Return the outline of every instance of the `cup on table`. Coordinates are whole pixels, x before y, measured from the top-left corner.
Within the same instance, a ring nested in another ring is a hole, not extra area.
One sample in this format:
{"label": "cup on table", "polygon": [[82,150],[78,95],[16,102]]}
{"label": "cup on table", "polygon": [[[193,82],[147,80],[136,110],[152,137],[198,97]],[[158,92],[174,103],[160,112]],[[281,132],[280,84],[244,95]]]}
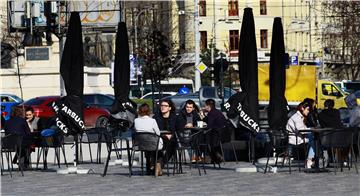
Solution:
{"label": "cup on table", "polygon": [[199,128],[203,128],[204,124],[204,122],[202,121],[197,121],[197,124]]}

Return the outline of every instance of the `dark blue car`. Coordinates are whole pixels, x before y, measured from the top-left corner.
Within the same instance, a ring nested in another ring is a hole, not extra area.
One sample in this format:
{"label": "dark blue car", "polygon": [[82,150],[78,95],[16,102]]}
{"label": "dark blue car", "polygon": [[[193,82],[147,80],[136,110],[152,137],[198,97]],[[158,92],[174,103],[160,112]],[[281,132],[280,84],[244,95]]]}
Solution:
{"label": "dark blue car", "polygon": [[6,119],[4,120],[8,120],[10,117],[12,107],[18,105],[23,102],[23,100],[17,96],[12,94],[0,94],[0,99],[1,115]]}

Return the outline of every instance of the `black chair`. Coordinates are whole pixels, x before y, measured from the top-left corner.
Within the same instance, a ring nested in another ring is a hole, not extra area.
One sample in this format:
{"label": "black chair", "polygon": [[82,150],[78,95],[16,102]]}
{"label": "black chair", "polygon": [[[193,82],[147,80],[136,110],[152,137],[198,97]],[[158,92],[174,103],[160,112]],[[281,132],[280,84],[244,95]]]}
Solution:
{"label": "black chair", "polygon": [[[196,149],[193,144],[193,137],[191,129],[186,129],[181,132],[182,133],[175,132],[176,146],[176,152],[174,158],[173,176],[174,175],[176,170],[178,174],[179,173],[183,173],[183,169],[182,167],[183,163],[186,163],[186,154],[185,156],[186,151],[191,152],[190,155],[190,171],[192,168],[192,162],[191,158],[194,153],[196,153]],[[195,159],[197,169],[198,167],[199,175],[201,175],[201,173],[200,169],[198,166],[199,159]],[[205,170],[205,166],[204,168],[204,172]]]}
{"label": "black chair", "polygon": [[[220,138],[221,137],[215,138],[212,137],[217,134],[217,130],[215,129],[208,129],[197,133],[198,134],[194,134],[192,138],[193,138],[192,143],[192,148],[195,149],[195,155],[198,157],[202,157],[202,163],[204,174],[206,174],[205,163],[205,159],[208,155],[209,157],[211,152],[211,147],[210,142],[216,143],[219,144],[219,141],[215,141],[215,140]],[[214,161],[213,163],[213,167],[216,168],[216,165]],[[218,167],[221,168],[220,163],[218,163]],[[212,141],[210,141],[210,139],[215,139]],[[199,175],[201,175],[200,170],[199,171]]]}
{"label": "black chair", "polygon": [[[302,146],[298,145],[293,145],[289,143],[289,138],[290,134],[288,131],[284,130],[268,130],[269,139],[270,139],[266,146],[266,151],[267,161],[265,166],[264,173],[266,173],[268,168],[269,162],[270,157],[275,153],[276,158],[275,162],[275,166],[277,166],[279,156],[280,157],[282,157],[282,167],[284,166],[286,158],[288,161],[289,173],[291,173],[291,159],[293,156],[293,150],[296,149],[297,151],[298,166],[299,172],[301,167],[300,164],[300,156],[299,152]],[[298,144],[298,139],[300,139],[300,137],[296,137],[296,144]],[[305,144],[304,146],[304,151],[305,149]],[[289,149],[292,148],[292,150]]]}
{"label": "black chair", "polygon": [[60,151],[61,149],[64,159],[64,161],[67,168],[68,166],[66,158],[64,146],[63,144],[64,140],[64,136],[60,134],[56,134],[52,136],[42,136],[42,140],[40,145],[39,148],[37,156],[37,161],[36,168],[38,168],[38,166],[40,159],[41,155],[43,155],[43,159],[44,169],[47,169],[47,160],[48,150],[51,148],[53,148],[55,153],[55,156],[57,160],[57,164],[60,169]]}
{"label": "black chair", "polygon": [[[132,174],[132,163],[134,159],[135,153],[136,151],[140,151],[141,172],[142,176],[144,171],[143,166],[143,153],[146,152],[156,152],[155,158],[155,162],[154,163],[156,164],[158,159],[158,154],[162,149],[158,148],[160,140],[160,136],[156,135],[155,133],[145,132],[136,132],[133,136],[133,143],[131,157],[131,163],[129,163],[130,170],[130,174]],[[155,167],[155,176],[156,178],[157,170],[156,165]]]}
{"label": "black chair", "polygon": [[360,134],[359,130],[360,131],[358,127],[354,127],[353,130],[353,146],[357,147],[356,148],[356,154],[354,150],[355,157],[356,163],[358,160],[359,155],[360,157]]}
{"label": "black chair", "polygon": [[83,155],[82,144],[88,144],[88,147],[90,155],[90,162],[93,163],[93,159],[92,155],[91,144],[97,144],[97,150],[96,159],[96,163],[101,163],[100,158],[101,160],[101,153],[100,155],[101,146],[100,148],[101,143],[100,143],[102,131],[101,128],[92,128],[87,130],[81,135],[80,140],[80,158],[83,163]]}
{"label": "black chair", "polygon": [[[349,164],[349,171],[354,160],[353,159],[354,154],[353,145],[353,139],[354,131],[357,129],[351,128],[343,128],[341,129],[337,129],[333,131],[327,131],[320,134],[320,139],[321,147],[324,149],[330,149],[332,153],[332,159],[335,165],[335,174],[336,174],[338,167],[339,163],[341,166],[341,172],[343,169],[343,164],[342,164],[344,160],[338,160],[340,159],[339,154],[339,150],[346,150],[344,151],[350,150],[350,160],[348,155],[347,157],[347,161],[352,164]],[[356,171],[357,175],[358,173],[358,169],[356,163],[354,164]]]}
{"label": "black chair", "polygon": [[232,150],[234,156],[236,161],[236,163],[238,163],[238,159],[237,155],[236,150],[246,148],[245,146],[248,146],[248,159],[251,160],[251,143],[250,145],[251,140],[249,138],[247,141],[243,140],[236,140],[235,135],[235,128],[229,127],[224,127],[219,130],[219,131],[221,134],[220,146],[224,159],[224,164],[226,161],[224,151],[224,150],[229,149],[227,150]]}
{"label": "black chair", "polygon": [[12,177],[13,163],[12,153],[17,153],[18,157],[18,161],[19,165],[18,169],[21,173],[22,176],[24,176],[23,172],[24,160],[21,153],[22,149],[22,144],[23,136],[21,135],[14,134],[10,134],[1,138],[1,159],[2,163],[1,168],[1,175],[3,175],[4,166],[3,155],[4,153],[6,156],[6,158],[9,172],[11,177]]}
{"label": "black chair", "polygon": [[[107,172],[108,165],[111,158],[111,152],[115,152],[118,157],[119,159],[119,157],[118,153],[123,151],[126,150],[128,155],[129,171],[129,177],[131,177],[131,155],[130,150],[132,150],[132,148],[130,148],[130,144],[131,137],[124,135],[130,131],[127,128],[121,127],[117,128],[113,128],[107,127],[103,132],[101,137],[106,143],[108,153],[103,173],[101,176],[103,177],[106,176]],[[117,140],[118,141],[122,142],[122,140],[126,140],[126,146],[124,149],[121,144],[119,149],[117,145],[116,144]],[[124,130],[128,130],[126,133]],[[113,149],[112,145],[113,146],[115,147]]]}

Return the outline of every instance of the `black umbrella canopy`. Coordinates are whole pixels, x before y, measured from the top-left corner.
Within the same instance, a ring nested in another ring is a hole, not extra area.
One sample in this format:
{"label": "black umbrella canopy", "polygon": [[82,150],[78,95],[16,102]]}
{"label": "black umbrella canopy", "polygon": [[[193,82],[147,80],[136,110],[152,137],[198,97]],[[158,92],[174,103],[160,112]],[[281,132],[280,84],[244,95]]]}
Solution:
{"label": "black umbrella canopy", "polygon": [[114,65],[114,90],[115,100],[112,106],[111,113],[114,114],[127,110],[125,109],[134,105],[128,98],[130,89],[130,68],[129,51],[129,47],[127,31],[126,23],[121,21],[118,25],[118,30],[116,36],[115,60]]}
{"label": "black umbrella canopy", "polygon": [[239,50],[239,69],[240,85],[242,91],[232,96],[225,105],[224,105],[228,112],[228,117],[231,118],[235,117],[237,113],[239,116],[239,123],[255,133],[259,132],[260,128],[258,122],[258,115],[259,117],[258,108],[258,73],[257,50],[256,44],[255,25],[252,10],[251,8],[245,8],[243,17],[240,37]]}
{"label": "black umbrella canopy", "polygon": [[283,28],[281,18],[275,17],[273,25],[273,29],[271,50],[270,63],[270,74],[269,78],[270,94],[270,100],[268,112],[268,120],[270,128],[275,130],[278,129],[284,129],[287,122],[287,101],[285,97],[286,79],[286,74],[284,61],[285,53],[284,39]]}
{"label": "black umbrella canopy", "polygon": [[130,71],[129,48],[128,38],[126,24],[127,23],[121,22],[118,25],[118,30],[116,36],[115,60],[114,65],[114,91],[115,99],[111,109],[110,123],[112,127],[119,127],[124,128],[129,127],[132,123],[135,117],[136,109],[136,104],[129,99],[130,83]]}
{"label": "black umbrella canopy", "polygon": [[84,65],[83,50],[82,35],[82,31],[80,17],[78,12],[72,12],[70,18],[68,30],[66,37],[66,40],[61,60],[60,68],[60,72],[64,82],[67,95],[63,97],[58,101],[53,104],[53,108],[57,114],[56,116],[57,126],[67,135],[71,134],[75,134],[86,128],[85,127],[83,117],[83,87],[84,73],[83,69]]}

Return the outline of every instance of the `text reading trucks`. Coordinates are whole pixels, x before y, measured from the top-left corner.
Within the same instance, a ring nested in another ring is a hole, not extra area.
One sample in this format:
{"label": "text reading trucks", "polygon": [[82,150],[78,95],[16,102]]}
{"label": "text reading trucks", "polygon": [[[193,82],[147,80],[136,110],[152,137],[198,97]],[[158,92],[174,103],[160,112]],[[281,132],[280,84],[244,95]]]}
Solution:
{"label": "text reading trucks", "polygon": [[[327,99],[331,99],[335,101],[335,108],[346,108],[345,99],[346,94],[337,87],[333,82],[326,80],[317,80],[316,73],[316,66],[290,66],[286,71],[286,87],[285,96],[290,106],[295,106],[306,98],[311,98],[316,100],[318,108],[324,108],[324,101]],[[258,69],[259,91],[259,99],[260,103],[264,104],[268,104],[270,95],[269,90],[269,64],[260,64]]]}

